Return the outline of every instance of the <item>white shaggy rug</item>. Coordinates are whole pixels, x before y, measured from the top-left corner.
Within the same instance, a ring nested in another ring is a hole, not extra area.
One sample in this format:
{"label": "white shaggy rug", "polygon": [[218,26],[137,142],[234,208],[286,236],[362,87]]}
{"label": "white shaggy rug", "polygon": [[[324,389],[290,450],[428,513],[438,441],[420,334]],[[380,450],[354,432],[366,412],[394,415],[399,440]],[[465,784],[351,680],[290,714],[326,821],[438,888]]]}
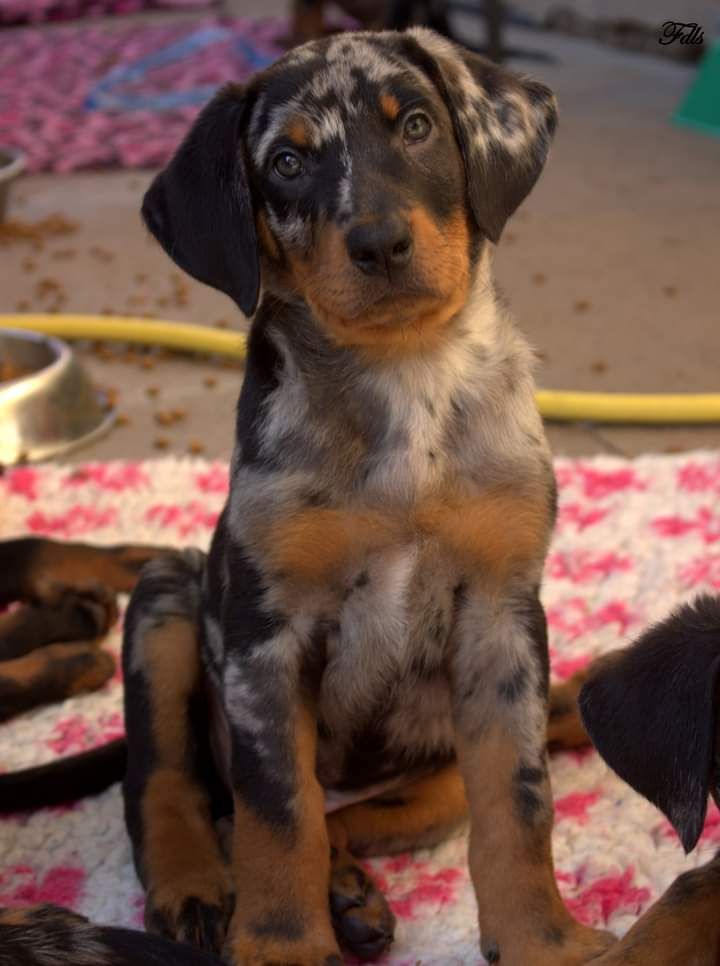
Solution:
{"label": "white shaggy rug", "polygon": [[[700,453],[637,459],[559,460],[556,465],[561,500],[557,531],[548,563],[544,597],[550,625],[554,675],[566,678],[595,654],[620,646],[675,605],[702,590],[720,590],[720,454]],[[720,845],[720,813],[712,806],[699,849],[687,859],[664,817],[609,772],[594,752],[555,756],[552,769],[556,805],[555,854],[560,888],[575,917],[621,934],[679,872],[704,862]],[[206,546],[226,492],[227,470],[225,464],[168,459],[142,463],[87,464],[81,467],[17,468],[0,477],[0,538],[31,533],[98,542],[138,541]],[[0,821],[0,906],[47,901],[68,905],[99,922],[140,926],[143,899],[131,865],[129,844],[124,831],[118,787],[66,810],[45,810]],[[480,964],[474,903],[465,864],[464,835],[434,850],[370,862],[398,917],[397,944],[383,961],[395,966]],[[9,770],[76,752],[122,733],[121,684],[118,677],[100,692],[36,711],[0,727],[0,769]],[[120,637],[116,630],[106,646],[117,651]]]}

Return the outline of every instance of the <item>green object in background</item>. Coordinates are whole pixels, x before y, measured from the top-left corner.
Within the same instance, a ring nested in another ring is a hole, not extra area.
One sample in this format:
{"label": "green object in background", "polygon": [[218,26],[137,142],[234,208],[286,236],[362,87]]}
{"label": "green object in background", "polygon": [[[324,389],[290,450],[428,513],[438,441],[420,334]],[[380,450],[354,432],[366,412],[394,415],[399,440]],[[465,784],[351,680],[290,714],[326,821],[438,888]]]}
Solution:
{"label": "green object in background", "polygon": [[713,42],[702,58],[696,77],[680,107],[673,117],[675,123],[690,126],[720,138],[720,42]]}

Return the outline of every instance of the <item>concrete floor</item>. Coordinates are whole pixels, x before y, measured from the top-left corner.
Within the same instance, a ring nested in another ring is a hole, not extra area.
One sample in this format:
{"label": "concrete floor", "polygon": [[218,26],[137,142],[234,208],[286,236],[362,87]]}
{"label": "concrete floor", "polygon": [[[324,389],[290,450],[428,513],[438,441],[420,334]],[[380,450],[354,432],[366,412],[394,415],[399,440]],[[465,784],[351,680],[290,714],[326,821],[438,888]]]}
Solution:
{"label": "concrete floor", "polygon": [[[668,120],[692,78],[692,69],[647,56],[629,54],[570,38],[512,31],[511,44],[550,52],[552,62],[517,61],[515,66],[549,83],[558,93],[562,121],[549,165],[538,187],[509,224],[496,256],[497,278],[524,329],[543,356],[537,380],[545,387],[620,391],[719,391],[720,315],[720,141],[672,126]],[[73,233],[46,241],[41,251],[22,241],[0,248],[0,311],[59,311],[142,315],[243,328],[246,323],[228,299],[180,275],[141,227],[137,211],[150,171],[27,177],[15,190],[10,217],[33,221],[58,212],[78,225]],[[83,348],[81,353],[97,383],[115,390],[124,424],[72,458],[146,457],[163,452],[203,451],[208,456],[228,456],[240,371],[207,360],[142,358],[121,348],[112,359]],[[554,425],[547,427],[556,452],[570,455],[600,452],[633,453],[719,446],[719,428],[658,428]],[[162,425],[163,415],[174,408],[180,416],[172,426]]]}

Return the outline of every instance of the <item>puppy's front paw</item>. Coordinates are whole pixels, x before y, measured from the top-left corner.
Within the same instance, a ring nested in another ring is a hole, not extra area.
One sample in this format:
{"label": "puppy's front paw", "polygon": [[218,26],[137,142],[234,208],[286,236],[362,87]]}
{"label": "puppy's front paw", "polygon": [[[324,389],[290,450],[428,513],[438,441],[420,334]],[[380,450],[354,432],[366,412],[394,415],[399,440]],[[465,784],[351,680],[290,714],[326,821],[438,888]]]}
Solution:
{"label": "puppy's front paw", "polygon": [[504,966],[579,966],[592,963],[606,952],[617,939],[610,933],[593,929],[572,921],[563,927],[550,927],[544,930],[540,938],[535,937],[525,942],[508,942],[506,947],[491,937],[483,937],[481,941],[481,950],[488,964]]}
{"label": "puppy's front paw", "polygon": [[83,639],[103,637],[113,626],[118,618],[118,610],[116,598],[114,592],[100,584],[93,584],[81,590],[69,589],[62,595],[58,606],[66,620],[84,624],[86,631],[81,635],[76,636]]}
{"label": "puppy's front paw", "polygon": [[385,898],[372,880],[348,853],[336,855],[333,863],[330,893],[330,906],[334,931],[340,944],[360,960],[375,960],[390,947],[394,938],[395,918],[389,907]]}
{"label": "puppy's front paw", "polygon": [[169,894],[166,889],[148,893],[145,911],[145,925],[148,930],[170,939],[190,944],[209,952],[219,954],[225,941],[229,922],[233,911],[234,901],[232,894],[219,891],[214,900],[206,896],[202,899],[186,893],[181,896]]}
{"label": "puppy's front paw", "polygon": [[313,923],[271,912],[267,916],[248,923],[232,922],[230,929],[230,935],[223,951],[223,960],[230,966],[342,966],[343,961],[329,925],[319,920]]}

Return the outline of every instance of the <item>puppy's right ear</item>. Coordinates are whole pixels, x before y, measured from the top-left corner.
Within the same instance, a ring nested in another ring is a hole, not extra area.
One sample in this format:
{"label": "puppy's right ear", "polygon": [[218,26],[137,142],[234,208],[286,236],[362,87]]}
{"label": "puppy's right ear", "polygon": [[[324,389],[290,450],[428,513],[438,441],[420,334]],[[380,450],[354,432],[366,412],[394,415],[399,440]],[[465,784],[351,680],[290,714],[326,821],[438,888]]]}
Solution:
{"label": "puppy's right ear", "polygon": [[619,776],[663,811],[678,832],[686,852],[695,847],[704,824],[709,790],[718,799],[720,773],[717,740],[720,686],[720,597],[701,596],[693,603],[681,607],[666,620],[646,631],[632,647],[603,656],[590,667],[588,679],[581,690],[579,702],[583,722],[597,750]]}
{"label": "puppy's right ear", "polygon": [[253,314],[257,305],[260,281],[259,259],[250,192],[243,154],[242,132],[246,114],[247,101],[243,88],[229,84],[219,92],[200,114],[186,137],[165,169],[155,178],[143,201],[142,216],[148,228],[177,265],[195,278],[228,294],[248,317]]}

